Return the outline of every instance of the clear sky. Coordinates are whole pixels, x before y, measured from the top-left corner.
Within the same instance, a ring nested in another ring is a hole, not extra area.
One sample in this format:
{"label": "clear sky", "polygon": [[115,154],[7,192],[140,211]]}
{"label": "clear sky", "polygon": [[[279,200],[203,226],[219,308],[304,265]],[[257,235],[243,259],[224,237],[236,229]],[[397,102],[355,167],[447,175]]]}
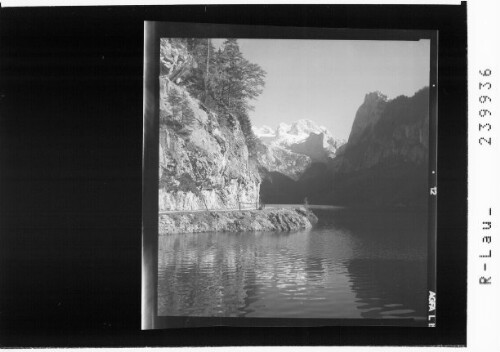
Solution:
{"label": "clear sky", "polygon": [[[391,98],[401,95],[412,96],[417,90],[429,85],[430,40],[412,41],[367,41],[345,40],[286,40],[264,39],[239,39],[240,50],[249,61],[259,64],[267,73],[265,90],[253,103],[255,110],[250,115],[254,126],[268,125],[275,128],[280,122],[288,123],[301,119],[309,119],[325,127],[337,138],[347,139],[358,107],[362,104],[365,94],[377,90]],[[217,48],[224,40],[214,38],[213,43]]]}

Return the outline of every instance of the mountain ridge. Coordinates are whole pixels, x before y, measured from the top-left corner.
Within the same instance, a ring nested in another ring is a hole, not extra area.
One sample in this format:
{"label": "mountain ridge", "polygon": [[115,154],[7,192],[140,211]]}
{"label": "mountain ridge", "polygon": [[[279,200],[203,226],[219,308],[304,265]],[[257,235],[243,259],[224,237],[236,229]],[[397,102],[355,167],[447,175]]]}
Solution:
{"label": "mountain ridge", "polygon": [[254,129],[255,134],[260,137],[264,147],[286,150],[290,158],[306,154],[310,162],[301,164],[302,168],[291,174],[288,169],[286,173],[278,167],[268,166],[261,187],[262,198],[267,202],[302,202],[307,197],[309,201],[319,204],[328,204],[354,206],[425,206],[427,200],[429,137],[429,94],[428,87],[424,87],[410,97],[402,95],[390,100],[379,91],[367,93],[356,113],[348,140],[345,144],[337,145],[333,158],[321,153],[324,140],[324,128],[311,124],[309,119],[292,124],[280,124],[274,129],[268,126]]}
{"label": "mountain ridge", "polygon": [[336,151],[343,141],[335,139],[329,131],[324,126],[320,126],[308,119],[303,119],[290,123],[281,123],[275,128],[270,127],[265,125],[261,127],[253,127],[252,129],[259,142],[259,146],[257,149],[257,160],[263,174],[266,175],[277,172],[282,174],[294,181],[298,181],[300,178],[312,164],[317,162],[326,163],[335,156]]}
{"label": "mountain ridge", "polygon": [[402,95],[390,100],[380,92],[373,92],[366,95],[363,103],[358,109],[348,141],[341,152],[330,164],[334,178],[334,189],[329,198],[333,203],[395,206],[426,206],[428,191],[429,125],[429,87],[424,87],[410,97]]}
{"label": "mountain ridge", "polygon": [[333,157],[336,151],[345,141],[333,137],[333,136],[324,126],[320,126],[309,119],[301,119],[289,124],[285,123],[281,123],[275,128],[265,125],[259,128],[254,126],[252,129],[257,138],[267,145],[279,146],[285,148],[289,148],[293,145],[303,143],[312,134],[319,135],[323,135],[322,146],[326,150],[329,157]]}

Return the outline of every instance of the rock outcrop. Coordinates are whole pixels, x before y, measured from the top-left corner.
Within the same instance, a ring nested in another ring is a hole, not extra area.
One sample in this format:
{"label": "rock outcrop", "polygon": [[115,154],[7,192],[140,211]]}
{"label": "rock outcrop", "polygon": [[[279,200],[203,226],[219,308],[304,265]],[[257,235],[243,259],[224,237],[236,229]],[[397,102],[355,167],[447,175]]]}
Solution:
{"label": "rock outcrop", "polygon": [[260,167],[264,169],[264,173],[277,172],[286,176],[293,180],[297,181],[307,168],[311,165],[312,161],[309,156],[293,152],[280,146],[272,145],[266,145],[260,142],[257,147],[257,160]]}
{"label": "rock outcrop", "polygon": [[167,78],[172,82],[179,83],[181,80],[183,75],[187,73],[192,67],[195,64],[191,56],[190,56],[182,39],[170,38],[161,38],[160,43],[160,75]]}
{"label": "rock outcrop", "polygon": [[173,39],[162,39],[162,45],[160,87],[160,158],[159,211],[185,211],[205,209],[227,209],[255,207],[259,200],[260,177],[254,162],[250,160],[245,138],[238,120],[227,114],[223,117],[219,116],[205,108],[199,101],[191,96],[185,88],[175,83],[182,77],[182,72],[188,69],[192,60],[183,46],[183,42]]}
{"label": "rock outcrop", "polygon": [[349,145],[353,145],[357,144],[363,135],[373,128],[374,125],[379,121],[381,114],[385,107],[387,102],[387,97],[378,91],[366,94],[363,104],[358,109],[356,113],[349,137],[348,142]]}
{"label": "rock outcrop", "polygon": [[389,100],[378,92],[367,94],[356,115],[348,142],[338,153],[336,158],[329,165],[334,173],[334,187],[332,197],[335,203],[383,205],[425,205],[427,197],[427,176],[429,145],[429,92],[427,87],[410,97],[402,96]]}
{"label": "rock outcrop", "polygon": [[159,235],[165,235],[179,233],[210,232],[214,231],[221,232],[241,232],[264,231],[292,231],[311,228],[319,220],[312,212],[302,207],[295,209],[270,209],[246,211],[217,212],[213,211],[209,212],[200,212],[180,213],[164,214],[159,216]]}
{"label": "rock outcrop", "polygon": [[295,153],[309,156],[313,161],[318,162],[326,162],[329,154],[329,149],[324,148],[324,142],[325,138],[324,133],[311,133],[306,139],[300,142],[290,145],[290,150]]}

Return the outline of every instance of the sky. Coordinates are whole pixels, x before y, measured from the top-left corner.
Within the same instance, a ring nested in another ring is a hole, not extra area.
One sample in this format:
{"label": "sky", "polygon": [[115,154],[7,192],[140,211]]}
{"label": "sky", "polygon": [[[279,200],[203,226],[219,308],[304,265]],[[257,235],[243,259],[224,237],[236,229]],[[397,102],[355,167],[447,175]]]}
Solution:
{"label": "sky", "polygon": [[[409,41],[316,40],[256,39],[239,39],[238,42],[244,57],[251,62],[259,64],[267,73],[265,80],[266,84],[262,94],[251,103],[256,107],[250,114],[253,125],[259,127],[267,125],[274,128],[281,122],[289,123],[302,119],[309,119],[321,126],[325,126],[335,138],[348,139],[356,111],[363,102],[365,95],[370,92],[379,91],[391,99],[401,95],[410,96],[423,87],[429,85],[430,47],[430,40]],[[224,39],[213,39],[214,46],[219,47]]]}

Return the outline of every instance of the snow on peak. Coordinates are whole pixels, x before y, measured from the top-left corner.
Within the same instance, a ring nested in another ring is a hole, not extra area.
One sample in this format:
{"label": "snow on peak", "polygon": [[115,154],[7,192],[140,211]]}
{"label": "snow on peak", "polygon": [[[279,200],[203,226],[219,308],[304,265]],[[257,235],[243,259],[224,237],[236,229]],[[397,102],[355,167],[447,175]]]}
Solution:
{"label": "snow on peak", "polygon": [[323,134],[323,147],[328,150],[334,153],[336,150],[342,143],[333,137],[330,133],[324,126],[320,126],[308,119],[302,119],[289,124],[285,123],[281,123],[274,129],[268,126],[257,127],[253,127],[254,134],[265,143],[269,145],[289,148],[291,145],[304,142],[312,134]]}
{"label": "snow on peak", "polygon": [[261,137],[274,137],[275,135],[275,130],[272,128],[266,125],[263,125],[263,126],[259,128],[254,126],[252,129],[255,135],[260,138]]}
{"label": "snow on peak", "polygon": [[312,121],[307,119],[302,119],[295,122],[291,125],[289,130],[288,133],[296,135],[305,134],[309,135],[311,133],[319,134],[321,133],[325,133],[326,129],[322,128],[316,124]]}
{"label": "snow on peak", "polygon": [[283,135],[287,134],[291,126],[291,125],[284,123],[280,123],[276,129],[275,132],[275,134],[279,136],[279,135]]}

